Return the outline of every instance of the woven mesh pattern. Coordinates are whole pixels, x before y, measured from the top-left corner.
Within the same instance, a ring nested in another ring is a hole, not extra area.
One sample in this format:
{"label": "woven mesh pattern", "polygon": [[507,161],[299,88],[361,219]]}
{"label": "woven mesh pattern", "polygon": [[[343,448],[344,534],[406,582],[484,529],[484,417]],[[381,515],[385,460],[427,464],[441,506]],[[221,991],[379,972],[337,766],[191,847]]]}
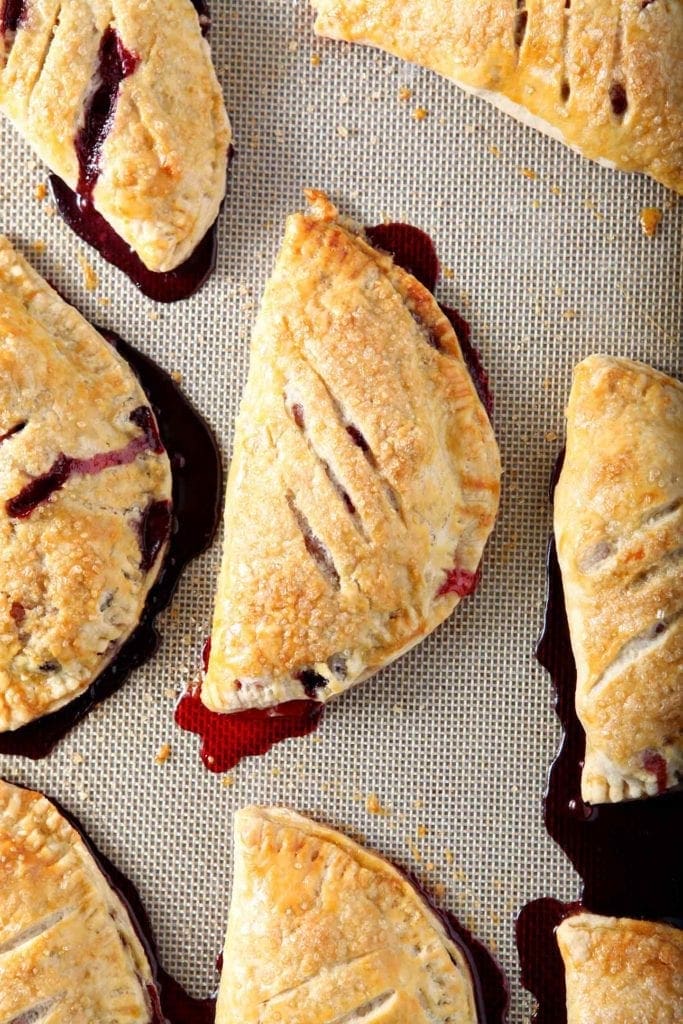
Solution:
{"label": "woven mesh pattern", "polygon": [[[211,615],[220,544],[187,571],[172,606],[160,621],[164,641],[156,658],[82,724],[42,764],[0,757],[0,774],[50,792],[80,817],[96,842],[137,884],[151,917],[165,966],[197,995],[213,988],[230,895],[232,810],[247,802],[282,802],[348,830],[419,875],[428,887],[445,886],[441,898],[497,952],[512,983],[512,1024],[528,1018],[529,1000],[519,986],[513,931],[514,909],[539,894],[569,898],[577,892],[577,878],[541,827],[541,794],[559,736],[548,680],[532,657],[544,600],[544,552],[551,521],[546,486],[563,430],[563,412],[573,363],[596,349],[640,358],[670,372],[678,369],[681,329],[681,213],[674,196],[643,177],[628,177],[594,166],[427,72],[373,51],[314,39],[307,0],[213,0],[212,46],[235,128],[237,153],[221,220],[219,270],[198,297],[172,307],[156,306],[82,244],[34,193],[46,173],[8,124],[0,124],[0,228],[89,318],[115,330],[181,377],[184,389],[215,429],[228,462],[234,419],[246,372],[250,326],[289,211],[302,206],[302,186],[325,187],[343,211],[368,224],[386,218],[411,221],[434,236],[444,269],[437,296],[469,318],[496,396],[495,422],[505,468],[501,517],[485,557],[483,585],[440,630],[400,662],[331,706],[317,735],[281,744],[264,757],[245,762],[225,780],[201,768],[197,738],[173,727],[173,693],[195,674]],[[665,214],[656,239],[645,239],[638,221],[643,206],[659,206]],[[97,272],[98,288],[88,292],[81,266],[85,256]],[[171,758],[159,767],[153,758],[163,742],[172,744]],[[365,798],[374,792],[386,813],[369,814]]]}

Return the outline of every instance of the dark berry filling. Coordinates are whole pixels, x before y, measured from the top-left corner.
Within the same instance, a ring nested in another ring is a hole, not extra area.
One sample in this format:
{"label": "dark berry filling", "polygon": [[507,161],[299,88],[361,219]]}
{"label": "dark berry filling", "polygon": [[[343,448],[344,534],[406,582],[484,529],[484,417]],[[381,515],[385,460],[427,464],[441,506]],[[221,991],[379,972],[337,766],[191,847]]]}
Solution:
{"label": "dark berry filling", "polygon": [[141,568],[143,572],[149,572],[154,564],[160,552],[169,539],[172,527],[172,504],[168,501],[162,500],[150,503],[143,512],[137,527],[141,553]]}
{"label": "dark berry filling", "polygon": [[134,73],[139,63],[139,57],[126,50],[118,34],[112,27],[108,27],[103,35],[100,46],[97,77],[98,85],[93,91],[84,112],[84,122],[75,139],[75,145],[80,167],[78,189],[79,195],[85,200],[90,200],[101,169],[100,159],[103,147],[112,127],[122,82]]}
{"label": "dark berry filling", "polygon": [[11,428],[5,433],[0,435],[0,444],[1,444],[23,430],[26,426],[26,422],[20,422]]}
{"label": "dark berry filling", "polygon": [[538,899],[526,905],[518,915],[515,923],[516,939],[520,960],[522,985],[537,999],[538,1007],[532,1019],[534,1024],[566,1024],[566,991],[564,966],[555,935],[555,931],[565,918],[584,911],[581,903],[566,904],[553,899]]}
{"label": "dark berry filling", "polygon": [[481,571],[471,572],[464,569],[455,567],[447,573],[446,579],[438,592],[437,596],[440,597],[449,594],[454,593],[461,597],[469,596],[475,591],[480,579]]}
{"label": "dark berry filling", "polygon": [[656,752],[647,752],[643,758],[643,765],[645,770],[654,774],[657,782],[658,793],[662,793],[666,791],[668,782],[667,764],[665,759]]}
{"label": "dark berry filling", "polygon": [[430,292],[434,293],[440,269],[435,247],[431,238],[424,231],[407,224],[392,223],[378,225],[366,228],[366,235],[373,246],[391,254],[397,264],[420,281]]}
{"label": "dark berry filling", "polygon": [[4,0],[0,12],[0,31],[4,34],[15,33],[21,26],[26,16],[27,0]]}
{"label": "dark berry filling", "polygon": [[30,481],[17,495],[6,502],[6,509],[11,518],[26,518],[41,504],[47,501],[54,493],[63,488],[72,475],[95,475],[109,468],[127,465],[135,461],[138,456],[148,451],[159,454],[163,449],[153,415],[148,407],[140,407],[131,413],[130,420],[141,427],[142,433],[132,440],[122,449],[98,454],[85,458],[74,458],[61,453],[47,472]]}
{"label": "dark berry filling", "polygon": [[301,683],[308,697],[315,700],[318,691],[327,685],[327,680],[322,676],[311,669],[306,669],[298,674],[297,678]]}

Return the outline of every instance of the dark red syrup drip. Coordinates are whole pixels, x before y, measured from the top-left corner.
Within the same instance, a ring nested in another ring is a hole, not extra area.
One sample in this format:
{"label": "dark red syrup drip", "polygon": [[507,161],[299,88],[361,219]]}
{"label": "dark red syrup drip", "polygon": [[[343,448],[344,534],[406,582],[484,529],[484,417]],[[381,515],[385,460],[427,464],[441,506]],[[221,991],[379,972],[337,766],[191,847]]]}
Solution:
{"label": "dark red syrup drip", "polygon": [[[0,753],[21,755],[36,759],[47,756],[58,742],[96,705],[120,688],[132,671],[151,658],[158,646],[160,637],[155,627],[155,619],[171,601],[180,577],[187,564],[208,548],[213,539],[219,520],[222,491],[221,459],[212,432],[166,372],[115,334],[100,328],[100,332],[129,364],[138,377],[154,411],[163,444],[170,458],[173,475],[173,513],[169,546],[162,569],[150,593],[140,622],[133,633],[86,692],[63,708],[15,731],[0,734]],[[150,509],[151,520],[142,526],[142,558],[156,558],[152,548],[159,542],[159,529],[165,528],[162,512]]]}
{"label": "dark red syrup drip", "polygon": [[121,87],[124,80],[136,71],[140,58],[125,48],[119,35],[112,27],[108,27],[103,34],[99,51],[98,84],[92,93],[84,111],[84,122],[75,139],[75,146],[79,164],[78,194],[83,203],[89,203],[101,169],[101,155],[104,144],[112,128]]}
{"label": "dark red syrup drip", "polygon": [[46,797],[78,833],[110,886],[125,906],[136,933],[145,951],[152,973],[155,985],[146,987],[152,1008],[151,1024],[214,1024],[215,1017],[216,997],[198,999],[190,996],[175,979],[170,976],[161,966],[156,943],[150,921],[138,892],[134,885],[94,844],[77,818],[52,797]]}
{"label": "dark red syrup drip", "polygon": [[164,450],[153,415],[147,407],[142,406],[131,413],[130,420],[142,429],[140,435],[134,438],[122,449],[101,453],[85,458],[74,458],[61,453],[50,468],[44,473],[30,481],[15,497],[8,500],[6,506],[9,516],[13,518],[27,518],[41,504],[49,500],[52,495],[62,488],[73,475],[95,475],[107,469],[127,465],[135,461],[139,455],[148,452],[159,454]]}
{"label": "dark red syrup drip", "polygon": [[62,217],[73,231],[89,245],[96,249],[103,258],[125,273],[146,296],[158,302],[168,303],[187,299],[200,290],[215,269],[217,253],[217,236],[216,223],[212,226],[189,258],[174,270],[162,273],[150,271],[91,203],[83,200],[55,175],[50,175],[49,182],[53,199]]}
{"label": "dark red syrup drip", "polygon": [[500,965],[484,944],[477,939],[452,913],[439,907],[434,901],[431,895],[414,875],[399,865],[394,865],[416,890],[430,909],[439,919],[452,942],[458,947],[467,962],[472,980],[477,1009],[477,1024],[506,1024],[508,1019],[509,999],[509,986],[505,975]]}
{"label": "dark red syrup drip", "polygon": [[21,26],[26,16],[26,0],[4,0],[0,13],[0,32],[7,34],[15,33]]}
{"label": "dark red syrup drip", "polygon": [[535,1024],[566,1024],[566,994],[564,966],[554,932],[564,919],[583,910],[582,903],[566,904],[553,899],[540,899],[527,904],[518,915],[516,921],[516,939],[520,960],[522,985],[537,999],[538,1007],[532,1019]]}
{"label": "dark red syrup drip", "polygon": [[[366,228],[366,235],[373,245],[391,254],[397,264],[411,274],[433,294],[435,290],[440,270],[440,266],[433,241],[425,232],[410,225],[399,223],[389,223]],[[471,342],[471,328],[468,322],[454,309],[440,304],[441,310],[451,323],[458,337],[463,357],[480,399],[491,419],[493,413],[494,401],[487,374],[483,366],[480,354]]]}

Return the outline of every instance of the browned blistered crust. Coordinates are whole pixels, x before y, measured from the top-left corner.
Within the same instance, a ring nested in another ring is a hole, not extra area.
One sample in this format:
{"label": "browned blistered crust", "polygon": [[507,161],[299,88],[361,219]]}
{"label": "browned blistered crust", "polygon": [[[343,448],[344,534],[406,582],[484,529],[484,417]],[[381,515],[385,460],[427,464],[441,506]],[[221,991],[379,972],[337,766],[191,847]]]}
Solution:
{"label": "browned blistered crust", "polygon": [[152,271],[171,271],[190,256],[215,219],[224,195],[231,131],[207,42],[203,39],[197,13],[190,0],[86,0],[64,3],[59,0],[31,0],[27,17],[13,38],[0,38],[0,106],[52,170],[74,190],[80,178],[75,141],[97,73],[100,44],[105,30],[113,26],[126,50],[138,59],[137,68],[121,84],[114,119],[101,154],[101,172],[92,197],[96,208]]}
{"label": "browned blistered crust", "polygon": [[359,230],[340,221],[333,205],[321,193],[309,193],[314,210],[288,219],[284,242],[254,330],[250,371],[239,417],[226,498],[224,554],[216,601],[210,661],[201,695],[212,710],[231,711],[307,696],[299,675],[314,670],[321,682],[315,696],[323,701],[377,671],[423,638],[450,614],[459,600],[456,594],[438,595],[452,567],[476,572],[498,508],[500,463],[492,428],[464,363],[456,334],[431,294],[387,255],[370,247]]}
{"label": "browned blistered crust", "polygon": [[683,191],[683,5],[679,0],[571,0],[449,0],[311,0],[318,13],[315,28],[320,35],[371,44],[442,73],[470,91],[475,91],[517,118],[555,136],[591,159],[603,161],[623,170],[645,172],[679,193]]}
{"label": "browned blistered crust", "polygon": [[51,468],[60,454],[81,458],[124,448],[141,430],[130,418],[131,411],[150,405],[132,370],[76,310],[67,304],[0,235],[0,437],[24,423],[22,429],[0,444],[0,731],[17,728],[64,705],[86,689],[138,623],[148,594],[163,562],[162,550],[149,572],[142,570],[138,524],[149,503],[171,500],[172,484],[170,466],[166,453],[142,452],[130,464],[109,468],[96,475],[75,475],[25,519],[10,515],[6,504],[32,480]]}
{"label": "browned blistered crust", "polygon": [[679,1024],[683,1017],[683,931],[660,923],[622,918],[613,918],[584,913],[567,918],[557,929],[557,940],[564,963],[567,992],[567,1024]]}
{"label": "browned blistered crust", "polygon": [[12,1021],[41,1019],[53,1024],[146,1024],[153,1018],[147,988],[153,981],[147,958],[122,902],[111,888],[77,832],[44,796],[0,781],[0,1020]]}
{"label": "browned blistered crust", "polygon": [[331,1020],[370,1019],[376,1024],[476,1024],[477,1014],[470,971],[460,949],[450,939],[439,920],[409,882],[394,866],[339,833],[283,808],[248,808],[235,814],[235,871],[216,1018],[217,1024],[328,1024]]}
{"label": "browned blistered crust", "polygon": [[576,367],[567,413],[567,445],[564,465],[555,493],[555,532],[577,672],[576,710],[586,732],[586,755],[582,779],[583,796],[590,802],[604,802],[657,793],[661,786],[674,786],[683,768],[683,578],[680,571],[683,552],[683,384],[643,364],[595,354]]}

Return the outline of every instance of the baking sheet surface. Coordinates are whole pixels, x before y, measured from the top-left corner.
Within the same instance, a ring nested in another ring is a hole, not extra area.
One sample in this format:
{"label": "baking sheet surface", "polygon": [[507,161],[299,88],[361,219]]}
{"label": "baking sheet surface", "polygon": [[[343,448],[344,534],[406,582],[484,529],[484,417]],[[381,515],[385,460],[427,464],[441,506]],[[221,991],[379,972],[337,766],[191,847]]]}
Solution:
{"label": "baking sheet surface", "polygon": [[[559,738],[548,679],[532,657],[543,611],[545,546],[551,524],[546,485],[563,434],[563,412],[573,364],[595,350],[631,356],[680,373],[682,212],[675,196],[642,176],[628,177],[593,165],[425,71],[368,49],[314,39],[307,0],[213,0],[212,47],[232,118],[237,152],[220,227],[219,270],[198,297],[171,307],[155,305],[74,236],[36,191],[47,173],[8,124],[0,124],[0,229],[89,319],[115,330],[173,373],[216,431],[226,463],[230,458],[234,419],[246,373],[250,329],[287,213],[301,206],[304,185],[327,189],[342,211],[365,223],[405,219],[433,236],[444,268],[436,295],[470,320],[495,392],[495,423],[505,470],[500,519],[485,556],[482,585],[442,628],[400,662],[329,707],[318,734],[282,744],[221,778],[200,766],[197,737],[177,731],[172,719],[175,696],[195,674],[209,626],[220,543],[187,570],[171,608],[159,619],[163,640],[157,656],[89,717],[42,763],[0,756],[0,776],[46,790],[79,816],[97,844],[137,884],[154,926],[165,967],[197,995],[213,989],[231,889],[231,811],[248,802],[285,803],[347,830],[411,870],[495,951],[512,982],[511,1024],[528,1019],[531,1000],[520,988],[513,936],[513,912],[536,895],[573,898],[579,885],[568,863],[542,829],[540,796]],[[638,214],[647,205],[663,210],[657,238],[644,238]],[[170,759],[158,766],[154,757],[164,742],[171,745]],[[96,270],[97,288],[88,290],[86,264]]]}

